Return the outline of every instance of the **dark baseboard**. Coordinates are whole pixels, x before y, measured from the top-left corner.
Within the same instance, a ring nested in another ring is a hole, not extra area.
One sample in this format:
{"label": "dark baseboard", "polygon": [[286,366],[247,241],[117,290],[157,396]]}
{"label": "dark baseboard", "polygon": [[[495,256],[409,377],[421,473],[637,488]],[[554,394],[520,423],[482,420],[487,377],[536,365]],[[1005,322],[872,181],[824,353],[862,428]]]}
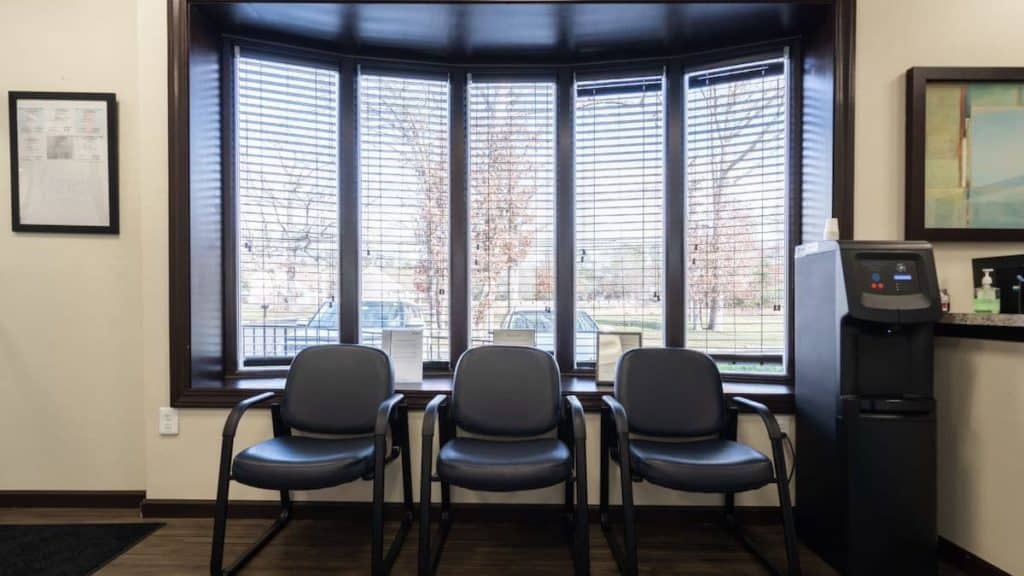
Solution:
{"label": "dark baseboard", "polygon": [[43,507],[66,508],[137,508],[144,502],[146,493],[142,491],[74,491],[34,490],[5,490],[0,492],[0,507]]}
{"label": "dark baseboard", "polygon": [[979,576],[1011,576],[1010,573],[1001,569],[952,542],[940,536],[938,540],[938,554],[940,559],[949,563],[968,574]]}
{"label": "dark baseboard", "polygon": [[[535,519],[547,516],[556,517],[564,510],[560,504],[464,504],[454,503],[453,508],[458,518],[473,521],[515,521]],[[641,519],[659,523],[671,523],[718,522],[722,516],[721,508],[710,506],[637,506],[637,514]],[[141,503],[141,515],[148,518],[201,518],[214,516],[214,500],[146,499]],[[345,516],[349,518],[370,518],[370,502],[296,501],[293,506],[294,518],[329,519]],[[232,500],[229,507],[229,515],[233,518],[276,518],[280,510],[277,502],[268,500]],[[772,524],[780,522],[778,509],[774,507],[737,507],[737,515],[742,522],[750,524]],[[385,516],[390,519],[400,519],[402,510],[400,503],[390,502],[385,505]],[[598,507],[591,506],[589,512],[591,522],[599,522]],[[621,508],[613,505],[612,514],[620,514]]]}

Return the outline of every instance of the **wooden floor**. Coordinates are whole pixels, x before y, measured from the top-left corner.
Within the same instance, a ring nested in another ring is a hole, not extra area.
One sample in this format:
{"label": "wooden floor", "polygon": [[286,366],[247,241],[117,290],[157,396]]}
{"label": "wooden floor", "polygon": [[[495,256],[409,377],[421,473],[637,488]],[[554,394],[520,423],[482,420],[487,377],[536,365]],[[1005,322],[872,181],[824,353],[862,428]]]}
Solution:
{"label": "wooden floor", "polygon": [[[525,574],[535,576],[571,574],[572,564],[559,524],[547,517],[490,523],[456,520],[441,563],[439,574],[504,575]],[[249,575],[324,574],[364,575],[369,573],[368,525],[363,521],[295,519],[242,573]],[[716,523],[671,526],[661,523],[654,529],[641,521],[638,526],[641,574],[652,575],[763,575],[767,572]],[[98,573],[102,575],[191,575],[207,573],[212,525],[209,519],[149,519],[145,521],[161,521],[167,524]],[[138,512],[132,510],[26,509],[0,509],[0,523],[139,522]],[[270,520],[239,519],[229,522],[227,557],[232,558],[258,537]],[[618,574],[599,527],[591,526],[591,565],[594,576]],[[781,563],[783,559],[781,529],[774,526],[753,526],[749,532]],[[398,575],[414,575],[416,558],[416,524],[392,572]],[[836,574],[819,559],[803,547],[801,557],[805,575],[827,575]],[[950,567],[942,565],[939,575],[948,576],[963,574]]]}

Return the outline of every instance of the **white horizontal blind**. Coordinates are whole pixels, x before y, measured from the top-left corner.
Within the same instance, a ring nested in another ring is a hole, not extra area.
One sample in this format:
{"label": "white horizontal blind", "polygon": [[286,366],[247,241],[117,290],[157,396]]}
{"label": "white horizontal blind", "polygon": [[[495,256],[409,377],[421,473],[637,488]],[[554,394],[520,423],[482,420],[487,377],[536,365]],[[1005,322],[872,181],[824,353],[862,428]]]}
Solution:
{"label": "white horizontal blind", "polygon": [[470,232],[471,346],[491,343],[494,329],[535,329],[537,347],[554,352],[554,272],[555,86],[553,82],[470,82],[468,91]]}
{"label": "white horizontal blind", "polygon": [[780,59],[687,75],[686,82],[686,154],[687,346],[713,354],[725,370],[736,372],[782,372],[785,346],[787,242],[786,238],[787,142],[787,81],[785,61]]}
{"label": "white horizontal blind", "polygon": [[242,51],[236,58],[237,182],[239,331],[240,348],[243,364],[259,359],[289,357],[305,346],[339,341],[337,314],[332,314],[338,278],[338,71],[331,69],[296,65],[249,57]]}
{"label": "white horizontal blind", "polygon": [[664,111],[661,75],[577,83],[575,107],[575,141],[576,343],[576,361],[584,364],[596,361],[595,330],[641,332],[644,346],[663,345],[663,283],[664,279],[663,234]]}
{"label": "white horizontal blind", "polygon": [[360,157],[361,263],[360,342],[379,347],[382,330],[392,328],[422,328],[424,336],[424,361],[447,361],[449,357],[449,89],[447,81],[365,73],[359,76],[359,153]]}

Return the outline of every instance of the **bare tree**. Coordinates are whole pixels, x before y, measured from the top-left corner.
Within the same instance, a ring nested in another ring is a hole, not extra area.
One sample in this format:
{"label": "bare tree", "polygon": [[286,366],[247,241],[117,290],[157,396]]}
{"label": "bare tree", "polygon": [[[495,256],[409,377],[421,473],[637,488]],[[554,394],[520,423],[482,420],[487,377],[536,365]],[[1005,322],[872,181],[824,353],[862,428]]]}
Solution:
{"label": "bare tree", "polygon": [[536,129],[530,130],[530,113],[516,105],[513,90],[503,90],[492,97],[484,96],[485,112],[491,117],[481,149],[471,152],[481,159],[485,169],[471,172],[471,208],[473,213],[483,215],[472,224],[472,242],[474,258],[473,288],[476,296],[473,309],[473,325],[481,325],[488,316],[504,285],[505,298],[511,298],[511,275],[516,266],[527,257],[535,241],[531,229],[534,219],[530,206],[537,192],[536,165],[532,152],[542,139]]}
{"label": "bare tree", "polygon": [[[486,216],[474,223],[471,241],[477,265],[474,271],[473,285],[478,294],[473,313],[474,325],[487,317],[499,293],[502,280],[507,281],[511,272],[529,253],[533,239],[531,231],[532,215],[529,208],[538,187],[531,176],[535,168],[529,151],[538,139],[538,135],[525,128],[521,116],[512,106],[504,119],[491,125],[483,149],[473,152],[486,160],[486,170],[472,173],[472,211]],[[388,144],[414,172],[421,186],[423,197],[419,204],[415,238],[425,247],[415,268],[415,288],[426,298],[428,318],[433,321],[443,312],[448,282],[449,196],[447,150],[439,154],[437,143],[427,124],[430,118],[409,106],[400,90],[384,90],[368,113],[385,124],[388,132],[397,135]]]}
{"label": "bare tree", "polygon": [[[325,164],[298,160],[278,154],[276,171],[282,180],[269,179],[266,171],[260,170],[252,188],[260,192],[260,201],[248,209],[257,209],[256,226],[240,226],[241,246],[244,252],[241,258],[243,302],[256,303],[262,309],[264,324],[273,312],[295,312],[295,305],[308,307],[310,314],[319,307],[324,296],[321,290],[310,291],[309,279],[315,277],[319,288],[320,275],[326,276],[328,298],[332,297],[336,263],[335,243],[337,224],[334,210],[324,210],[324,202],[333,204],[334,200],[318,188],[318,171],[328,168]],[[281,304],[284,310],[273,310]]]}
{"label": "bare tree", "polygon": [[[712,140],[703,155],[690,154],[687,164],[688,186],[688,226],[689,258],[687,292],[692,306],[690,322],[707,330],[717,329],[719,310],[725,305],[723,285],[728,284],[737,288],[733,293],[751,293],[764,265],[758,249],[757,227],[764,225],[749,207],[735,206],[735,198],[728,198],[732,188],[752,175],[760,166],[750,161],[771,138],[782,138],[778,125],[764,120],[764,109],[757,105],[757,101],[775,99],[781,96],[782,84],[771,89],[777,94],[752,91],[740,81],[708,85],[688,105],[704,108],[707,125],[700,128]],[[749,229],[749,234],[736,232]]]}
{"label": "bare tree", "polygon": [[[447,296],[448,276],[449,222],[448,149],[446,140],[439,145],[435,127],[429,126],[432,118],[409,106],[409,97],[399,84],[382,88],[375,98],[367,99],[364,114],[380,123],[378,127],[385,136],[380,143],[402,159],[402,163],[413,172],[423,198],[418,204],[414,235],[417,245],[422,248],[414,268],[414,289],[421,294],[426,305],[426,330],[439,325],[443,318]],[[431,345],[433,340],[426,331],[426,345]]]}

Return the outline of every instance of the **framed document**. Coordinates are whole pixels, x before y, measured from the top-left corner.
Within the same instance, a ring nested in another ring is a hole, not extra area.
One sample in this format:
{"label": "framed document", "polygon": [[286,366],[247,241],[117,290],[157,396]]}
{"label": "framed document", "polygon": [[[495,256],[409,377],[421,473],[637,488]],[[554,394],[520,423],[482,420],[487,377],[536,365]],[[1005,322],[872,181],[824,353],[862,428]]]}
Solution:
{"label": "framed document", "polygon": [[12,229],[19,232],[42,232],[115,234],[119,233],[116,95],[108,93],[13,92],[9,93]]}
{"label": "framed document", "polygon": [[392,365],[395,383],[418,383],[423,381],[423,329],[404,328],[406,329],[386,329],[382,331],[382,348],[389,357]]}

